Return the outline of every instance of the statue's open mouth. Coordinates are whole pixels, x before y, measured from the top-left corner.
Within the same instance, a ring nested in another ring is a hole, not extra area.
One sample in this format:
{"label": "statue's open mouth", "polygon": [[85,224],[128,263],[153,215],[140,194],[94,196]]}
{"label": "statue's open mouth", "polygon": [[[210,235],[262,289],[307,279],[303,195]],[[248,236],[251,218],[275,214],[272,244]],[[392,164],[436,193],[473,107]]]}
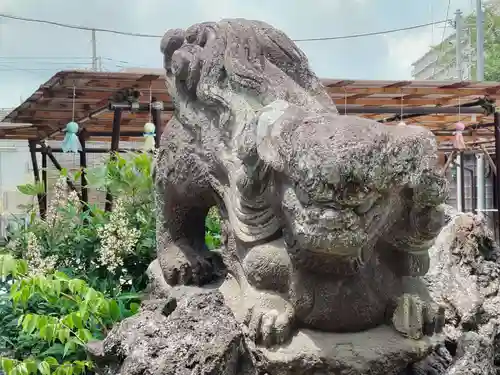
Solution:
{"label": "statue's open mouth", "polygon": [[[378,194],[369,194],[356,205],[340,205],[336,202],[321,202],[321,204],[306,206],[300,204],[295,195],[294,204],[295,210],[290,211],[289,221],[294,240],[288,240],[287,245],[291,247],[296,247],[316,253],[327,254],[348,258],[358,258],[365,250],[374,246],[375,239],[379,237],[381,231],[386,229],[383,225],[387,222],[386,218],[388,205],[390,206],[388,199]],[[289,200],[293,198],[288,195]]]}

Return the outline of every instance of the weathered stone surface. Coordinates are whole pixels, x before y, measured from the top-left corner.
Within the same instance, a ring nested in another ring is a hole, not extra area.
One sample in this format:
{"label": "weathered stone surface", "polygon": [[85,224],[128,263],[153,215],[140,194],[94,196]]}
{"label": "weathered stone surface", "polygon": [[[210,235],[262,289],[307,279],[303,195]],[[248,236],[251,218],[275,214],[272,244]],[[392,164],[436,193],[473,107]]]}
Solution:
{"label": "weathered stone surface", "polygon": [[394,375],[398,373],[409,364],[417,361],[427,356],[437,344],[439,340],[426,338],[419,341],[403,338],[392,328],[388,326],[381,326],[376,328],[356,333],[329,333],[306,330],[299,330],[290,343],[271,349],[252,346],[253,355],[257,358],[257,367],[271,375],[290,375],[294,374],[309,375],[325,375],[329,374],[348,375],[370,375],[375,374]]}
{"label": "weathered stone surface", "polygon": [[[452,217],[429,256],[429,249],[445,222],[447,186],[436,167],[437,146],[434,136],[424,128],[387,126],[367,119],[339,115],[326,90],[309,67],[306,56],[284,33],[263,22],[238,19],[195,25],[186,30],[169,30],[161,42],[167,86],[176,110],[162,136],[156,168],[158,258],[147,271],[152,281],[149,296],[161,299],[146,303],[141,314],[120,324],[102,344],[94,344],[91,350],[102,366],[109,357],[117,363],[116,374],[327,375],[450,374],[491,373],[498,318],[498,279],[497,251],[476,216],[459,215]],[[220,252],[209,251],[205,244],[205,217],[212,205],[220,208],[224,242]],[[208,292],[195,287],[170,287],[184,284],[219,288]],[[214,284],[227,271],[222,283]]]}
{"label": "weathered stone surface", "polygon": [[[164,287],[164,299],[151,301],[144,304],[145,313],[133,318],[135,324],[126,324],[120,327],[111,342],[131,342],[130,337],[136,337],[142,324],[137,320],[149,319],[148,311],[163,310],[186,321],[200,321],[198,309],[176,310],[190,299],[190,306],[198,306],[198,299],[211,292],[208,288],[219,289],[225,297],[224,303],[217,302],[211,306],[210,313],[219,320],[236,328],[241,350],[239,357],[245,368],[235,370],[234,375],[257,375],[324,375],[328,374],[351,375],[464,375],[474,374],[497,375],[495,356],[498,356],[498,293],[499,251],[485,222],[480,216],[452,213],[448,207],[442,207],[448,214],[446,227],[440,233],[435,244],[430,250],[430,268],[422,283],[406,278],[406,289],[425,287],[418,294],[446,308],[446,315],[438,325],[444,325],[443,333],[419,340],[405,339],[390,326],[385,325],[355,333],[333,333],[302,329],[297,330],[287,342],[270,348],[255,344],[249,328],[239,323],[244,319],[240,316],[233,317],[232,312],[242,313],[234,304],[240,303],[237,281],[228,276],[223,283],[202,287]],[[108,357],[119,363],[131,363],[128,357],[136,354],[118,356],[128,344],[108,346]],[[155,346],[163,340],[170,340],[162,329],[156,334],[141,337],[147,346]],[[175,327],[171,327],[175,341],[181,336],[187,336],[190,329],[208,329],[212,332],[213,326],[201,324],[191,326],[181,333]],[[185,374],[175,368],[167,368],[170,372],[160,372],[165,375]],[[222,330],[215,333],[226,337],[227,332]],[[195,350],[206,350],[194,342]],[[197,370],[192,369],[186,374],[198,374]],[[195,331],[191,334],[197,338],[199,333]],[[180,301],[177,306],[171,301]],[[99,358],[106,358],[102,352]],[[198,336],[202,340],[207,336]]]}
{"label": "weathered stone surface", "polygon": [[170,289],[167,299],[148,300],[144,302],[138,315],[127,319],[115,327],[104,341],[90,344],[88,349],[98,365],[99,374],[104,375],[160,374],[164,375],[205,374],[238,375],[290,375],[294,374],[309,375],[334,374],[344,375],[395,374],[407,365],[425,357],[441,342],[439,337],[416,340],[404,338],[390,326],[382,326],[359,333],[328,333],[301,329],[286,344],[270,349],[255,345],[244,326],[237,323],[218,291],[195,287],[175,287]]}
{"label": "weathered stone surface", "polygon": [[495,348],[499,339],[498,332],[500,317],[500,276],[499,250],[483,217],[471,214],[456,214],[451,217],[446,227],[442,230],[430,252],[430,268],[424,280],[432,300],[446,307],[446,318],[444,332],[448,340],[459,346],[455,355],[456,361],[447,374],[496,374],[494,364],[496,355],[500,354]]}
{"label": "weathered stone surface", "polygon": [[90,344],[89,351],[99,367],[99,374],[116,375],[192,375],[246,375],[246,367],[244,337],[240,327],[234,318],[229,308],[225,306],[222,296],[218,291],[202,291],[198,289],[186,289],[178,292],[184,297],[148,301],[143,305],[140,313],[136,316],[127,319],[113,328],[104,341]]}
{"label": "weathered stone surface", "polygon": [[306,56],[284,33],[263,22],[238,19],[194,25],[186,30],[168,30],[161,43],[168,91],[174,100],[175,112],[162,136],[156,168],[158,265],[166,283],[202,285],[215,279],[220,267],[219,260],[204,244],[204,219],[210,207],[217,206],[222,214],[224,239],[221,255],[230,280],[237,281],[239,293],[232,307],[239,320],[248,327],[250,338],[268,347],[286,342],[300,326],[327,332],[357,332],[383,325],[394,312],[395,327],[402,335],[419,339],[424,333],[424,327],[432,327],[435,317],[419,296],[405,293],[402,277],[424,275],[428,266],[427,250],[444,223],[444,214],[440,208],[447,195],[446,181],[436,172],[437,148],[434,136],[424,128],[388,126],[368,119],[339,115],[327,92],[309,66]]}

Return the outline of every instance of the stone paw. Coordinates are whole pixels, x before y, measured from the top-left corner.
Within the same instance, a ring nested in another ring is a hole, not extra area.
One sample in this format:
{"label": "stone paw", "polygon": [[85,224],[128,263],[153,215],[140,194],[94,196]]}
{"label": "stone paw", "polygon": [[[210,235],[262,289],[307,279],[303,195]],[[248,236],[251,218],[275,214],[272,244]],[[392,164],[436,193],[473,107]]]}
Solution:
{"label": "stone paw", "polygon": [[203,285],[211,282],[217,277],[221,268],[221,262],[217,254],[209,252],[200,253],[188,248],[180,248],[174,245],[170,245],[168,249],[158,253],[158,258],[165,280],[170,286],[181,285]]}
{"label": "stone paw", "polygon": [[250,337],[256,343],[268,347],[275,345],[281,344],[288,340],[291,336],[293,327],[293,308],[290,303],[278,296],[265,293],[261,293],[259,299],[251,306],[247,310],[244,323],[248,328]]}
{"label": "stone paw", "polygon": [[[397,301],[395,309],[392,318],[392,323],[395,329],[404,336],[416,340],[420,339],[425,335],[431,335],[441,328],[437,327],[440,317],[433,313],[429,304],[423,301],[419,296],[412,294],[403,294]],[[445,312],[440,309],[438,313],[442,314]]]}

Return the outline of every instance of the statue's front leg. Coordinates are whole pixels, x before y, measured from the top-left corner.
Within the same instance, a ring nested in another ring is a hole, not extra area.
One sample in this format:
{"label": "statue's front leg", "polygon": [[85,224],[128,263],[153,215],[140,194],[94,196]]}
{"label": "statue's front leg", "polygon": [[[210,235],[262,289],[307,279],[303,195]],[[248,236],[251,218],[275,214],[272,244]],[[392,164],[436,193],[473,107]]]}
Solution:
{"label": "statue's front leg", "polygon": [[254,246],[247,252],[242,262],[242,272],[243,276],[240,285],[242,293],[242,305],[244,309],[244,323],[248,327],[250,336],[258,343],[268,347],[285,342],[292,335],[295,315],[294,309],[289,299],[289,288],[292,266],[289,256],[284,246],[282,238],[273,241]]}
{"label": "statue's front leg", "polygon": [[[414,277],[426,275],[429,267],[429,257],[428,250],[433,244],[435,239],[444,225],[445,213],[441,204],[447,199],[447,191],[446,180],[432,171],[423,175],[419,184],[410,191],[406,192],[404,201],[406,208],[403,212],[402,217],[391,229],[386,237],[377,244],[377,248],[384,261],[398,277],[415,281],[407,283],[409,285],[419,283],[419,279]],[[440,331],[444,317],[444,311],[441,307],[435,312],[425,290],[413,287],[406,287],[396,301],[391,316],[394,327],[405,336],[416,339]]]}
{"label": "statue's front leg", "polygon": [[197,196],[192,194],[197,188],[182,190],[190,194],[184,194],[173,186],[157,183],[157,258],[165,280],[170,285],[201,285],[209,283],[218,276],[218,270],[222,270],[222,264],[216,253],[209,251],[205,244],[205,218],[210,207],[210,202],[201,195]]}

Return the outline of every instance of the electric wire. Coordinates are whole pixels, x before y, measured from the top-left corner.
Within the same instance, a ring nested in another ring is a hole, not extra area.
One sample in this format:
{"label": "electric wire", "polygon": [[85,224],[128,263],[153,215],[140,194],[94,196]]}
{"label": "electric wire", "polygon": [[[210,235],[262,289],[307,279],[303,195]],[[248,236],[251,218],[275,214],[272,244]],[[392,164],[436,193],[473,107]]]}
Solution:
{"label": "electric wire", "polygon": [[[68,24],[59,22],[39,19],[16,16],[3,13],[0,13],[0,18],[4,18],[21,21],[35,23],[44,24],[66,28],[109,33],[120,35],[148,38],[162,38],[163,35],[150,34],[144,33],[127,32],[118,30],[92,27],[86,26]],[[380,35],[416,29],[446,23],[450,20],[444,20],[432,22],[400,28],[391,29],[380,31],[363,33],[329,37],[294,39],[295,42],[307,42],[322,41],[335,40],[348,39]]]}
{"label": "electric wire", "polygon": [[[433,68],[433,75],[435,74],[436,70],[439,65],[441,58],[442,60],[444,49],[444,43],[448,22],[446,22],[444,26],[440,45],[440,50],[437,58]],[[451,7],[451,0],[448,0],[445,19],[446,18],[447,20],[449,18],[449,14]]]}

